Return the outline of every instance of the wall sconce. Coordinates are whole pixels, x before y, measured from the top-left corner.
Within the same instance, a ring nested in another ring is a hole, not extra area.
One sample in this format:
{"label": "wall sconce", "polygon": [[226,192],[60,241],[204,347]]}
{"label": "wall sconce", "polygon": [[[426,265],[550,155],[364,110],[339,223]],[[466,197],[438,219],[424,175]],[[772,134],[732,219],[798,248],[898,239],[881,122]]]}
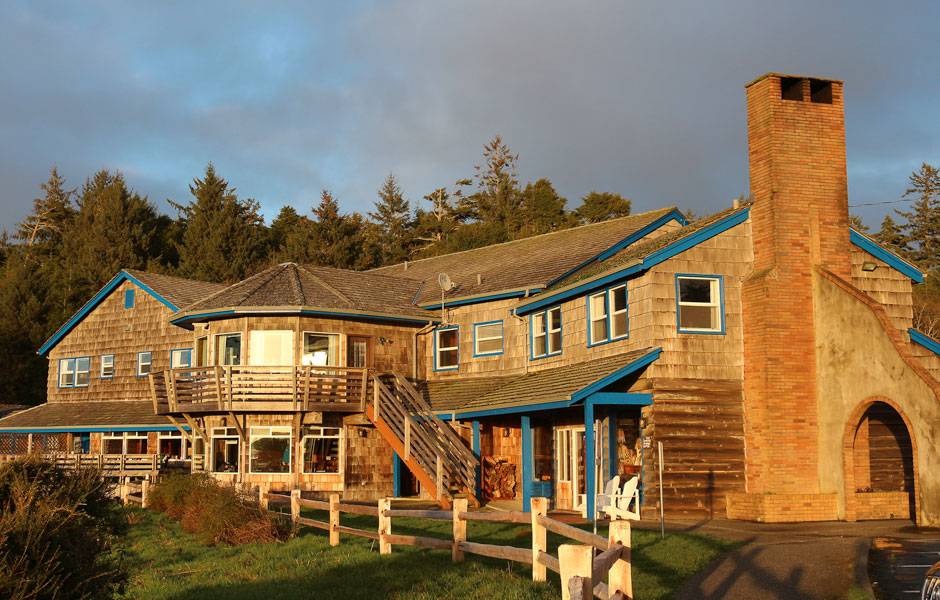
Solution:
{"label": "wall sconce", "polygon": [[865,272],[872,272],[876,270],[877,268],[877,263],[867,261],[862,263],[862,270]]}
{"label": "wall sconce", "polygon": [[503,437],[506,438],[510,437],[511,434],[510,429],[509,427],[504,427],[503,430]]}
{"label": "wall sconce", "polygon": [[387,338],[383,337],[379,337],[378,340],[379,344],[383,346],[390,344],[391,344],[391,340]]}
{"label": "wall sconce", "polygon": [[368,431],[364,428],[360,427],[359,429],[358,427],[358,434],[360,438],[364,438],[368,437]]}

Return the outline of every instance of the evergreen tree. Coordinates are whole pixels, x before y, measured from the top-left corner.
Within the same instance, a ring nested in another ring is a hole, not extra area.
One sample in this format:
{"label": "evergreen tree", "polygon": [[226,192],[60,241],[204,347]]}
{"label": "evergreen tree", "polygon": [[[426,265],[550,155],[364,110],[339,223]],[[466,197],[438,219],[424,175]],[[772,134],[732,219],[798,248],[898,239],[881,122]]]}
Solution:
{"label": "evergreen tree", "polygon": [[907,253],[908,250],[904,233],[902,229],[894,220],[890,214],[884,216],[881,226],[880,231],[874,236],[879,243],[902,253]]}
{"label": "evergreen tree", "polygon": [[574,214],[581,223],[595,223],[619,217],[628,216],[631,211],[631,201],[616,193],[593,191],[583,197],[581,206],[576,209]]}
{"label": "evergreen tree", "polygon": [[467,199],[467,207],[470,217],[488,223],[501,225],[505,230],[507,236],[513,236],[521,228],[522,220],[520,212],[521,198],[516,170],[518,155],[514,155],[503,141],[500,135],[496,136],[484,146],[483,156],[484,164],[475,166],[478,189],[477,193]]}
{"label": "evergreen tree", "polygon": [[301,217],[293,207],[285,205],[281,209],[276,217],[271,223],[269,230],[270,247],[272,252],[277,255],[284,249],[288,236],[292,230],[296,228],[305,217]]}
{"label": "evergreen tree", "polygon": [[471,217],[462,188],[471,185],[471,180],[462,179],[457,181],[452,192],[445,187],[438,188],[423,198],[432,204],[430,210],[417,209],[415,217],[415,240],[422,243],[412,251],[422,257],[439,255],[446,253],[447,241],[461,225]]}
{"label": "evergreen tree", "polygon": [[252,200],[240,200],[227,181],[218,175],[210,162],[202,179],[196,178],[189,188],[194,199],[186,206],[173,203],[179,212],[181,224],[185,227],[179,252],[179,271],[182,276],[200,280],[220,282],[235,282],[253,273],[265,257],[267,241],[267,234],[259,209],[258,203]]}
{"label": "evergreen tree", "polygon": [[378,225],[378,231],[370,231],[370,234],[378,234],[377,242],[380,253],[380,259],[383,264],[394,264],[405,260],[409,255],[413,240],[413,223],[411,217],[409,202],[404,198],[399,185],[393,175],[389,174],[378,191],[379,199],[375,204],[375,211],[368,213],[370,218]]}
{"label": "evergreen tree", "polygon": [[923,163],[920,169],[912,173],[909,179],[909,186],[902,197],[914,199],[911,211],[896,211],[908,221],[903,227],[912,259],[925,269],[932,270],[940,268],[940,170],[929,164]]}
{"label": "evergreen tree", "polygon": [[52,247],[60,243],[67,228],[75,213],[72,201],[75,190],[66,190],[64,180],[54,166],[50,172],[50,178],[40,186],[45,195],[33,200],[33,211],[15,230],[14,237],[29,247],[40,245]]}
{"label": "evergreen tree", "polygon": [[347,216],[340,214],[338,203],[328,190],[322,190],[320,203],[314,210],[315,220],[313,231],[315,235],[314,260],[316,264],[338,268],[353,268],[359,260],[359,246],[363,221],[360,215]]}
{"label": "evergreen tree", "polygon": [[850,227],[860,232],[864,233],[868,233],[869,229],[867,225],[865,225],[860,216],[854,214],[850,214],[849,221]]}
{"label": "evergreen tree", "polygon": [[521,193],[521,211],[523,218],[521,226],[515,237],[525,237],[562,229],[570,226],[573,219],[565,209],[566,199],[558,194],[548,179],[542,178],[533,183],[528,183]]}

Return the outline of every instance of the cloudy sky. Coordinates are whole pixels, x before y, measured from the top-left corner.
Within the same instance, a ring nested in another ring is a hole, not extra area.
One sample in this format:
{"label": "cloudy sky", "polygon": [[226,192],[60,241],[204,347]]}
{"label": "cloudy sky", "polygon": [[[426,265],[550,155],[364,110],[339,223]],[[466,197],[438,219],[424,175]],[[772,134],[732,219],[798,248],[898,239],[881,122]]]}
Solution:
{"label": "cloudy sky", "polygon": [[[940,163],[940,4],[936,2],[668,2],[588,2],[305,2],[301,3],[173,2],[3,2],[0,14],[0,227],[9,227],[24,217],[53,164],[76,186],[99,167],[123,171],[132,186],[167,211],[166,199],[188,200],[188,184],[211,160],[242,195],[257,198],[269,220],[284,203],[307,212],[323,187],[333,190],[346,210],[368,210],[386,173],[395,173],[411,200],[472,173],[487,139],[500,132],[518,155],[522,181],[548,176],[573,207],[588,190],[617,191],[633,199],[636,211],[673,203],[703,213],[720,209],[747,189],[744,84],[765,71],[783,71],[845,79],[850,204],[895,201],[903,191],[907,175],[923,161]],[[853,208],[873,226],[895,204]]]}

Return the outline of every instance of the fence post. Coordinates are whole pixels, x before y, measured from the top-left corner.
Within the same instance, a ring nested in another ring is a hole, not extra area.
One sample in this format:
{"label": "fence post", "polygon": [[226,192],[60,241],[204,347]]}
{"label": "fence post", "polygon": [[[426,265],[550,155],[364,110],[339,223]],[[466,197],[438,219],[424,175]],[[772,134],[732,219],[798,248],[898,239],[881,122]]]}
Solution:
{"label": "fence post", "polygon": [[260,510],[267,511],[269,508],[269,503],[268,492],[263,484],[259,484],[258,489],[258,502]]}
{"label": "fence post", "polygon": [[390,510],[391,506],[389,497],[378,500],[378,528],[380,555],[391,554],[391,544],[386,541],[386,535],[391,534],[391,517],[386,514],[386,511]]}
{"label": "fence post", "polygon": [[340,517],[339,506],[340,498],[338,493],[334,493],[329,495],[329,540],[330,546],[338,546],[340,542],[340,531],[339,533]]}
{"label": "fence post", "polygon": [[532,549],[532,580],[538,582],[546,581],[547,570],[545,565],[539,562],[538,558],[540,552],[547,552],[547,531],[544,526],[538,522],[538,517],[547,515],[548,498],[543,497],[533,497],[530,501],[531,509]]}
{"label": "fence post", "polygon": [[558,547],[560,579],[562,591],[562,600],[587,600],[593,598],[592,568],[593,558],[593,548],[589,546],[570,544],[563,544]]}
{"label": "fence post", "polygon": [[127,505],[128,501],[127,497],[129,492],[128,486],[126,482],[126,478],[122,476],[123,477],[119,477],[119,496],[122,504]]}
{"label": "fence post", "polygon": [[620,544],[625,548],[621,558],[614,563],[609,572],[608,592],[610,597],[619,590],[627,600],[633,600],[631,543],[631,529],[630,520],[611,520],[609,527],[609,545]]}
{"label": "fence post", "polygon": [[461,512],[467,512],[468,508],[468,498],[453,498],[452,508],[453,522],[453,532],[452,561],[456,563],[464,561],[464,553],[460,546],[461,542],[466,541],[467,535],[467,521],[459,516]]}
{"label": "fence post", "polygon": [[299,523],[301,511],[300,499],[301,497],[301,489],[291,489],[291,512],[292,522],[295,524]]}
{"label": "fence post", "polygon": [[143,479],[141,483],[141,507],[146,509],[149,505],[149,489],[150,483],[148,479]]}

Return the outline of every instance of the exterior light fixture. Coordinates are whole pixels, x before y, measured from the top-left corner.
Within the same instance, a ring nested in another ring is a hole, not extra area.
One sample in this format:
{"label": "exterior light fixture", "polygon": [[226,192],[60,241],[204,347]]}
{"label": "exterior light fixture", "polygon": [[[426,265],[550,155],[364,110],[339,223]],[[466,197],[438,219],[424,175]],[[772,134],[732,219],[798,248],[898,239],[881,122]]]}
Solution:
{"label": "exterior light fixture", "polygon": [[862,270],[865,272],[872,272],[876,270],[877,268],[877,264],[873,262],[867,261],[862,264]]}

